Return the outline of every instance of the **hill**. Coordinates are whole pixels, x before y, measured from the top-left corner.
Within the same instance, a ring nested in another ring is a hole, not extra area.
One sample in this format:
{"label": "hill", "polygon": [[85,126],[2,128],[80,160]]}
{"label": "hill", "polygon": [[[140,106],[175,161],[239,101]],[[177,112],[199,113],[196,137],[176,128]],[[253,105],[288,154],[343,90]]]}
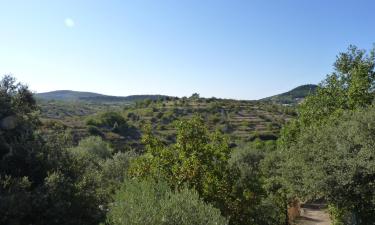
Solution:
{"label": "hill", "polygon": [[38,99],[45,100],[69,101],[75,101],[98,102],[126,102],[141,101],[146,99],[155,100],[162,98],[162,99],[168,97],[163,95],[133,95],[124,97],[118,96],[112,96],[106,95],[90,92],[83,92],[67,90],[60,90],[56,91],[41,93],[37,93],[36,96]]}
{"label": "hill", "polygon": [[155,134],[167,142],[174,142],[176,133],[174,122],[180,120],[188,119],[197,114],[203,118],[211,131],[220,130],[227,135],[232,143],[240,143],[252,141],[256,139],[267,140],[273,140],[277,139],[280,129],[285,123],[296,115],[294,107],[280,105],[280,103],[286,104],[295,103],[299,100],[305,98],[308,94],[316,89],[316,85],[304,85],[282,94],[258,101],[245,101],[211,98],[176,98],[158,95],[142,95],[123,97],[109,96],[88,92],[59,91],[39,94],[38,98],[63,101],[39,101],[42,117],[48,127],[51,121],[61,123],[68,129],[74,132],[78,139],[90,135],[98,135],[110,142],[119,149],[127,145],[134,147],[140,145],[140,136],[144,124],[151,124]]}
{"label": "hill", "polygon": [[188,98],[169,98],[153,101],[147,100],[136,102],[136,104],[108,103],[94,103],[82,101],[71,102],[67,101],[43,101],[39,102],[42,118],[47,130],[54,129],[56,123],[63,125],[56,127],[64,127],[73,132],[76,140],[89,135],[98,135],[111,143],[117,149],[121,149],[127,146],[136,147],[140,147],[140,137],[145,124],[151,124],[153,128],[153,132],[167,143],[173,143],[176,137],[175,122],[181,120],[189,119],[195,115],[201,116],[211,131],[220,130],[228,136],[231,143],[236,144],[250,142],[256,139],[265,140],[273,140],[277,139],[281,126],[296,115],[293,107],[288,107],[270,102],[252,101],[244,101],[210,98],[211,99],[201,98],[196,99]]}
{"label": "hill", "polygon": [[310,94],[314,93],[316,90],[318,86],[313,84],[309,84],[307,85],[303,85],[295,88],[290,91],[277,95],[262,99],[260,100],[263,101],[270,101],[275,103],[284,104],[297,104],[300,102]]}

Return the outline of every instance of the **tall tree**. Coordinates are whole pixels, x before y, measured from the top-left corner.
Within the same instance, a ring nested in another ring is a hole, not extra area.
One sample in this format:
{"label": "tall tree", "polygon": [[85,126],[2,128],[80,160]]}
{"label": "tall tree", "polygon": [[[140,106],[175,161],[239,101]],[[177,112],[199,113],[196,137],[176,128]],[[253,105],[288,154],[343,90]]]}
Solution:
{"label": "tall tree", "polygon": [[365,107],[369,105],[373,102],[375,96],[374,92],[375,82],[375,46],[368,54],[365,50],[361,50],[356,47],[351,45],[347,51],[339,54],[334,65],[334,72],[327,76],[325,80],[321,82],[315,93],[307,97],[298,108],[298,118],[292,121],[282,129],[279,143],[283,146],[287,147],[296,140],[297,136],[302,133],[304,128],[324,123],[332,117],[338,117],[346,110],[353,110]]}

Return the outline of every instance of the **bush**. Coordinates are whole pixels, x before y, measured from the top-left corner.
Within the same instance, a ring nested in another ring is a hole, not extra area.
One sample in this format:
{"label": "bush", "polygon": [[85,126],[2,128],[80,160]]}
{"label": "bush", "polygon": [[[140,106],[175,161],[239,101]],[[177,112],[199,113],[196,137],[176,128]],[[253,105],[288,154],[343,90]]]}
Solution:
{"label": "bush", "polygon": [[210,205],[204,203],[199,197],[198,193],[194,190],[190,190],[186,188],[176,193],[169,192],[166,197],[166,198],[161,201],[163,217],[164,219],[163,224],[170,225],[180,224],[181,225],[211,225],[228,224],[228,221],[220,215],[220,210],[215,208]]}
{"label": "bush", "polygon": [[71,149],[71,150],[74,154],[83,155],[89,155],[97,157],[101,159],[111,158],[113,150],[109,145],[109,144],[104,141],[99,137],[95,136],[91,136],[80,141],[80,142],[78,146]]}
{"label": "bush", "polygon": [[221,120],[222,119],[220,114],[215,114],[211,116],[210,115],[209,119],[211,123],[216,124],[220,122]]}
{"label": "bush", "polygon": [[123,116],[116,112],[107,112],[103,113],[94,118],[91,118],[87,119],[86,124],[89,125],[101,127],[105,127],[109,129],[114,128],[115,124],[117,126],[122,126],[127,125],[127,123]]}
{"label": "bush", "polygon": [[95,126],[91,125],[88,125],[87,129],[90,135],[97,136],[101,136],[102,138],[103,134],[100,130],[100,129]]}
{"label": "bush", "polygon": [[124,183],[121,189],[116,193],[114,202],[107,216],[109,224],[118,225],[173,225],[177,224],[184,225],[223,225],[228,223],[226,219],[221,216],[219,210],[214,208],[210,205],[205,204],[199,197],[196,191],[192,191],[186,188],[178,192],[173,192],[166,183],[147,180],[141,181],[133,180]]}

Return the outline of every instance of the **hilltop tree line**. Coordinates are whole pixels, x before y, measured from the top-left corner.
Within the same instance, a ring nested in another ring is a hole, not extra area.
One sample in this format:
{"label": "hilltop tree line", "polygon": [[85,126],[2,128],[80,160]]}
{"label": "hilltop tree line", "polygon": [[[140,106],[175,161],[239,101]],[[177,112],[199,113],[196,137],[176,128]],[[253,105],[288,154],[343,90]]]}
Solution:
{"label": "hilltop tree line", "polygon": [[[331,216],[334,224],[372,224],[375,219],[375,114],[374,98],[375,76],[375,48],[369,52],[350,46],[347,51],[338,55],[333,72],[319,85],[316,92],[305,99],[298,107],[298,116],[284,127],[277,141],[262,141],[256,138],[253,142],[231,147],[227,136],[219,131],[211,132],[199,114],[189,119],[175,121],[176,137],[172,144],[164,141],[157,136],[150,124],[145,124],[141,135],[142,149],[125,148],[120,150],[103,140],[96,126],[119,133],[135,133],[125,120],[137,117],[124,118],[115,113],[108,112],[98,119],[90,119],[88,123],[92,136],[80,140],[78,144],[71,133],[57,126],[48,130],[42,129],[38,106],[27,86],[20,84],[11,76],[5,76],[0,82],[0,224],[16,225],[27,224],[81,224],[136,225],[215,224],[246,225],[289,224],[291,220],[287,210],[297,201],[304,202],[320,200],[328,203]],[[196,94],[190,98],[197,100],[200,96]]]}

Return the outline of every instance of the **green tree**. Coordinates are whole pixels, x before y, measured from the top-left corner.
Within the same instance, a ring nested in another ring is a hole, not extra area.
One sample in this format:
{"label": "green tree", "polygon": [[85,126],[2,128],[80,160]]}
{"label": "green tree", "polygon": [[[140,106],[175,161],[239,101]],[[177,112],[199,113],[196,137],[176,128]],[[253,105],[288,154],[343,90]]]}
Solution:
{"label": "green tree", "polygon": [[352,213],[352,218],[356,219],[358,224],[371,224],[375,219],[375,187],[374,183],[375,173],[375,135],[375,125],[374,121],[375,109],[373,106],[369,108],[352,112],[345,112],[341,118],[330,121],[327,124],[305,130],[304,134],[300,135],[296,143],[286,153],[288,159],[285,164],[284,171],[284,176],[290,183],[293,191],[299,196],[309,199],[324,198],[335,207],[346,211]]}
{"label": "green tree", "polygon": [[299,112],[299,120],[305,125],[306,125],[323,120],[336,113],[340,113],[343,110],[351,110],[367,106],[371,103],[374,97],[373,93],[375,82],[375,73],[374,69],[375,61],[375,48],[371,50],[367,55],[365,50],[360,50],[354,46],[350,46],[346,52],[340,53],[334,65],[334,72],[325,79],[320,85],[316,93],[308,97],[301,105]]}
{"label": "green tree", "polygon": [[30,176],[34,173],[40,173],[36,171],[39,166],[35,164],[37,161],[37,152],[32,150],[34,148],[38,148],[40,144],[39,140],[34,135],[34,130],[38,127],[39,121],[36,115],[37,106],[35,101],[26,86],[16,82],[14,78],[10,76],[5,76],[0,82],[0,164],[0,175],[4,176],[6,175],[16,177]]}
{"label": "green tree", "polygon": [[193,93],[189,98],[189,99],[194,100],[199,100],[200,99],[200,95],[197,93]]}
{"label": "green tree", "polygon": [[152,134],[151,127],[147,128],[143,137],[146,153],[132,162],[129,172],[132,177],[142,178],[147,179],[152,178],[156,180],[166,180],[172,189],[182,190],[186,186],[191,189],[195,189],[204,200],[220,210],[225,217],[230,218],[230,224],[268,224],[263,221],[269,221],[267,215],[259,216],[259,212],[261,203],[264,199],[265,193],[262,187],[259,165],[263,155],[251,154],[245,154],[239,153],[232,156],[227,140],[224,136],[217,132],[210,133],[204,125],[203,120],[199,117],[195,117],[190,120],[177,122],[177,139],[175,144],[171,146],[166,146]]}
{"label": "green tree", "polygon": [[0,224],[9,224],[28,223],[27,218],[32,212],[32,206],[26,203],[32,200],[32,189],[33,185],[40,185],[43,181],[44,172],[42,168],[42,165],[38,159],[38,150],[41,146],[41,141],[33,134],[38,125],[39,121],[35,113],[37,107],[31,93],[26,86],[16,82],[14,78],[10,76],[4,76],[0,83],[0,185]]}
{"label": "green tree", "polygon": [[130,175],[137,177],[146,177],[163,178],[167,180],[172,187],[182,187],[187,184],[190,188],[195,188],[201,196],[208,201],[217,203],[222,202],[224,193],[228,193],[230,186],[227,181],[228,175],[227,163],[230,156],[230,150],[226,139],[218,133],[214,133],[210,135],[207,129],[203,124],[203,120],[199,117],[195,117],[188,121],[181,121],[177,123],[177,143],[171,146],[164,146],[161,141],[154,137],[149,128],[145,133],[143,140],[147,153],[134,161],[130,169]]}
{"label": "green tree", "polygon": [[177,123],[177,140],[176,144],[170,147],[164,146],[161,141],[156,138],[151,132],[150,128],[147,129],[143,138],[146,150],[146,154],[136,160],[130,169],[130,173],[134,176],[140,176],[165,177],[172,185],[181,186],[186,184],[197,189],[199,193],[209,195],[208,188],[217,185],[221,185],[219,181],[223,176],[230,154],[230,150],[227,142],[225,138],[217,133],[210,135],[207,129],[203,124],[203,120],[199,117],[195,117],[191,120],[187,121],[181,121]]}
{"label": "green tree", "polygon": [[318,124],[324,123],[332,117],[339,117],[346,110],[353,110],[365,107],[371,104],[374,98],[375,76],[374,65],[375,67],[375,47],[367,54],[365,50],[361,50],[354,46],[349,46],[347,51],[339,54],[334,65],[334,72],[328,76],[319,86],[316,92],[305,99],[298,108],[298,119],[291,122],[282,129],[282,134],[279,141],[281,145],[287,148],[289,144],[293,143],[301,132],[302,134],[304,128]]}

